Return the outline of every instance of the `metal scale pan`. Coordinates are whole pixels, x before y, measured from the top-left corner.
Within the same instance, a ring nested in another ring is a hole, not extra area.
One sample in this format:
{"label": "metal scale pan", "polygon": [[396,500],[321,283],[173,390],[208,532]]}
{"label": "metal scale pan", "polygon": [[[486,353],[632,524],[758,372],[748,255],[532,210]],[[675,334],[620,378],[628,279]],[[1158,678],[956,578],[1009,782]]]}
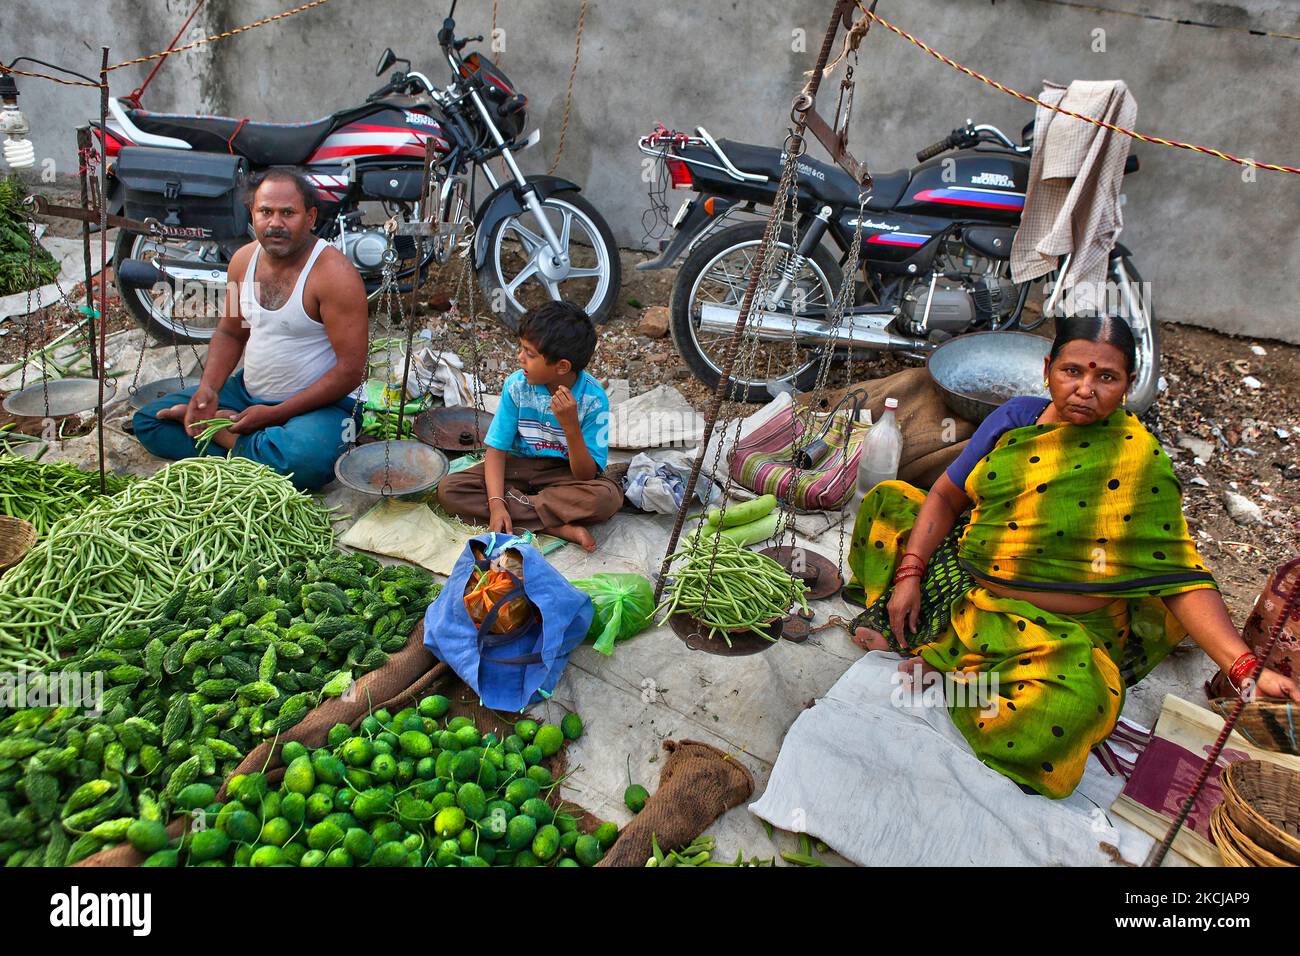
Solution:
{"label": "metal scale pan", "polygon": [[448,474],[450,466],[447,457],[440,451],[420,441],[401,440],[381,441],[352,447],[336,460],[334,471],[336,478],[343,484],[361,493],[380,496],[403,497],[423,494],[434,488]]}
{"label": "metal scale pan", "polygon": [[483,450],[485,446],[483,442],[494,417],[488,412],[477,412],[477,430],[475,408],[468,406],[432,408],[416,415],[412,423],[413,435],[429,446],[456,456]]}
{"label": "metal scale pan", "polygon": [[[41,418],[46,417],[64,417],[96,408],[99,400],[100,380],[87,378],[61,378],[35,383],[5,397],[3,404],[4,410],[16,416]],[[105,406],[109,403],[116,394],[117,384],[110,379],[103,382]]]}
{"label": "metal scale pan", "polygon": [[138,410],[145,405],[158,400],[169,394],[196,387],[200,382],[200,376],[192,376],[167,378],[143,384],[137,387],[127,400],[131,407]]}

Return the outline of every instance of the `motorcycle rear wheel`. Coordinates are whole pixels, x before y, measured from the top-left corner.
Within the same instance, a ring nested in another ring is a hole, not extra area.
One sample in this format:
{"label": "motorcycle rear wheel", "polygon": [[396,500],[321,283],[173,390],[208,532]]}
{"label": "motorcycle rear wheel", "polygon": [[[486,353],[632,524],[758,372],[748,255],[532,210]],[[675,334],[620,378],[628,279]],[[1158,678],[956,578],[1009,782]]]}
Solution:
{"label": "motorcycle rear wheel", "polygon": [[[751,260],[762,240],[766,224],[755,220],[726,228],[697,245],[680,268],[672,293],[670,327],[675,346],[692,373],[713,390],[721,382],[724,358],[730,334],[710,336],[699,329],[701,297],[738,308],[746,288]],[[729,400],[763,404],[775,396],[766,384],[773,380],[791,385],[797,390],[807,391],[815,385],[822,351],[802,346],[792,350],[789,342],[761,342],[756,348],[753,370],[733,367],[726,394]],[[803,266],[795,280],[808,288],[804,307],[830,309],[842,270],[829,250],[819,245]],[[774,251],[780,258],[773,273],[777,278],[793,247],[791,229],[785,226]],[[778,304],[778,311],[791,311],[788,297]]]}
{"label": "motorcycle rear wheel", "polygon": [[[174,302],[175,297],[170,288],[140,289],[125,287],[116,280],[118,294],[127,310],[139,325],[158,343],[207,345],[211,339],[221,314],[219,306],[205,301],[196,309],[182,297]],[[149,260],[157,256],[192,259],[195,267],[210,265],[219,276],[214,278],[224,296],[227,257],[217,251],[218,258],[212,258],[214,249],[194,248],[213,245],[176,240],[161,242],[146,236],[121,230],[114,246],[113,262],[118,264],[129,258]]]}

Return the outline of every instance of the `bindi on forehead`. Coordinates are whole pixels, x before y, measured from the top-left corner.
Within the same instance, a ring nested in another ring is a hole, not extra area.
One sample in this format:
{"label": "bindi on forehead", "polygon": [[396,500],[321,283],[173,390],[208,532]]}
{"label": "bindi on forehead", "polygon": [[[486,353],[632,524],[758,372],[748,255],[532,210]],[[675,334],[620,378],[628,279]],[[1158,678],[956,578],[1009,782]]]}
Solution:
{"label": "bindi on forehead", "polygon": [[1093,369],[1097,368],[1097,362],[1091,362],[1091,360],[1088,364],[1089,369]]}

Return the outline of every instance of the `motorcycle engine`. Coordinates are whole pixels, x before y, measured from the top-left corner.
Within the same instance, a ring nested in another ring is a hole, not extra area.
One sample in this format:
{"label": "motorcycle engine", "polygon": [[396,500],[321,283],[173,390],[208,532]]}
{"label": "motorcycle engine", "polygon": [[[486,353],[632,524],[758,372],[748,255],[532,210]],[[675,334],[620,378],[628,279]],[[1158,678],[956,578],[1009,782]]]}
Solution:
{"label": "motorcycle engine", "polygon": [[[343,252],[363,275],[382,272],[383,257],[388,248],[388,237],[382,227],[361,222],[360,212],[349,214],[341,222],[343,237]],[[416,254],[415,239],[409,236],[396,236],[394,246],[400,262],[411,258]]]}
{"label": "motorcycle engine", "polygon": [[369,229],[358,232],[347,233],[345,237],[345,253],[361,273],[377,271],[382,268],[383,257],[388,247],[388,238],[382,229]]}
{"label": "motorcycle engine", "polygon": [[919,279],[908,288],[901,300],[903,320],[907,331],[915,335],[925,335],[935,330],[957,335],[975,325],[987,325],[1010,314],[1018,301],[1018,289],[1010,279],[995,274],[966,275],[960,279],[940,278],[931,289],[929,280]]}

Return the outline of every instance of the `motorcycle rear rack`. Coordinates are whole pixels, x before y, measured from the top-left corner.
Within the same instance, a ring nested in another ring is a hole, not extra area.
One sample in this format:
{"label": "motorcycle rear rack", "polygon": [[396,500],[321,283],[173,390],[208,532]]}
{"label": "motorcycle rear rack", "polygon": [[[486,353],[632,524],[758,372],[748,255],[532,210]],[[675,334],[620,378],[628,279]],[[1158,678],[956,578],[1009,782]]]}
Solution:
{"label": "motorcycle rear rack", "polygon": [[761,174],[743,172],[735,165],[705,128],[701,126],[696,128],[696,136],[673,132],[662,128],[647,136],[640,137],[638,146],[642,153],[658,158],[662,156],[669,145],[677,147],[687,146],[706,147],[717,157],[722,165],[713,164],[697,159],[674,154],[674,158],[684,163],[721,172],[739,182],[768,183],[771,178]]}

